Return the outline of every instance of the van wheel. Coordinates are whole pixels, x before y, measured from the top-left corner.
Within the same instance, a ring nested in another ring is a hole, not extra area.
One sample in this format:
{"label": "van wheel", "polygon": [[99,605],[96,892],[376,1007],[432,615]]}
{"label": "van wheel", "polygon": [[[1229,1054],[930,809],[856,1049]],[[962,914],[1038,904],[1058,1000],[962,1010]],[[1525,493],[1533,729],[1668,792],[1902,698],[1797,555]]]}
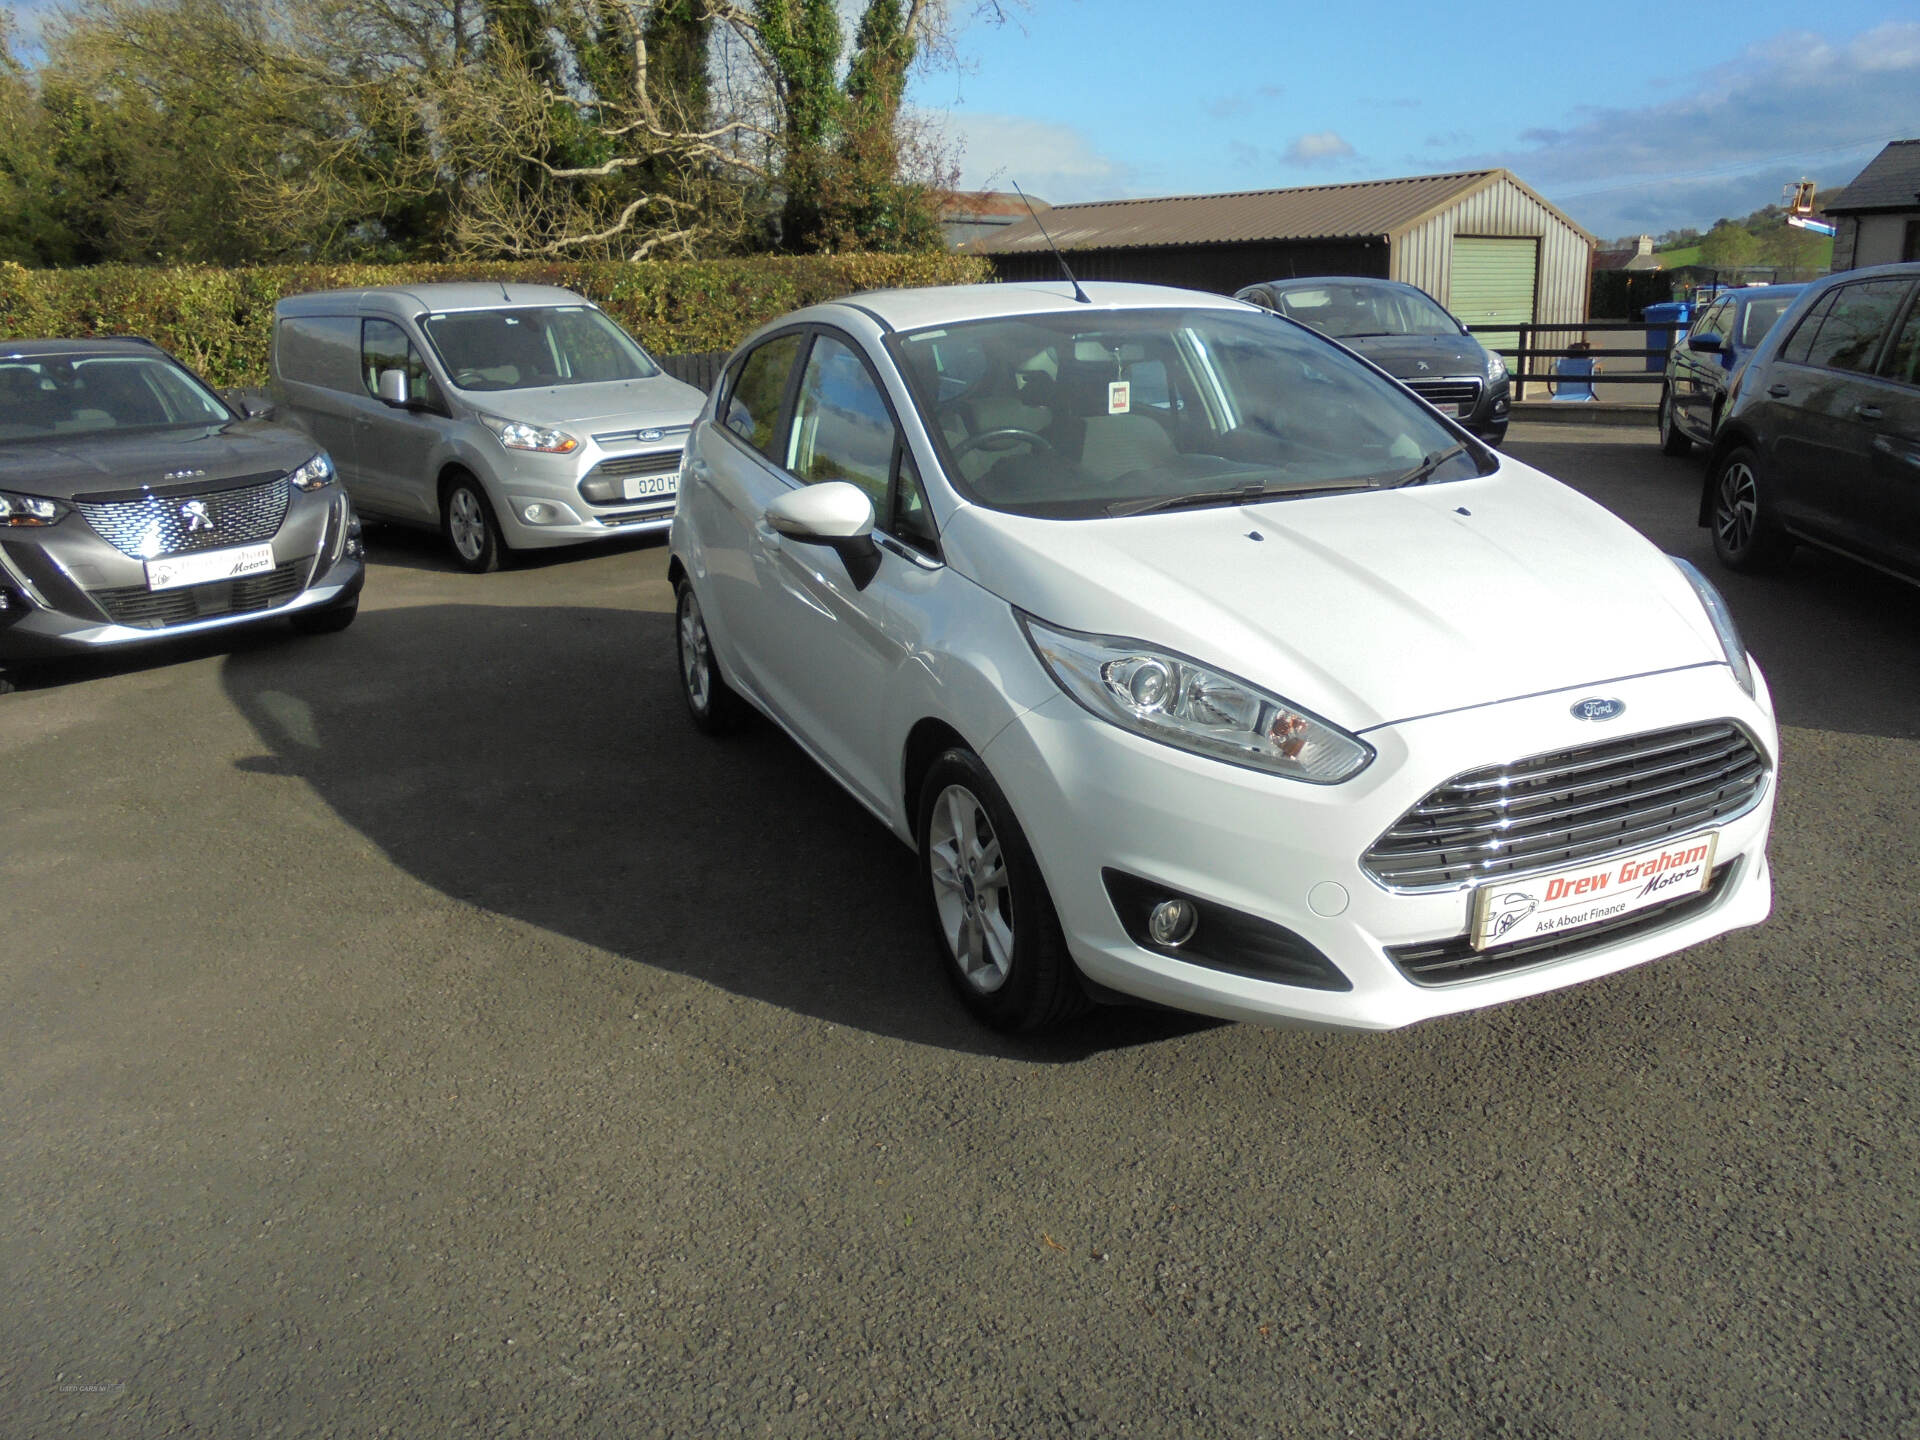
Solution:
{"label": "van wheel", "polygon": [[930,768],[921,787],[916,826],[923,893],[949,978],[968,1009],[986,1025],[1008,1032],[1032,1032],[1052,1027],[1091,1007],[1032,852],[997,783],[977,756],[959,748],[946,751]]}
{"label": "van wheel", "polygon": [[458,477],[448,485],[442,503],[443,534],[460,567],[471,573],[485,573],[499,569],[508,553],[490,504],[478,482],[468,477]]}
{"label": "van wheel", "polygon": [[1675,457],[1685,456],[1691,452],[1694,443],[1674,424],[1671,389],[1663,385],[1658,408],[1658,423],[1660,446],[1663,454]]}
{"label": "van wheel", "polygon": [[1780,568],[1793,550],[1793,540],[1778,529],[1766,500],[1756,453],[1749,447],[1739,446],[1727,452],[1717,465],[1711,485],[1712,501],[1711,529],[1715,554],[1730,570],[1759,573]]}

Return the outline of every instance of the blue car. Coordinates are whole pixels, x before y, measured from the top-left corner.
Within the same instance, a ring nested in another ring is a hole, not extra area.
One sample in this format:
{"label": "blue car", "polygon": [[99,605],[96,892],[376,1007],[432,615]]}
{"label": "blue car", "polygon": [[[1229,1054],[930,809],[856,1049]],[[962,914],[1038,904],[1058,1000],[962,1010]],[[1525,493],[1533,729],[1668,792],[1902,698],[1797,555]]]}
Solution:
{"label": "blue car", "polygon": [[1752,287],[1723,291],[1702,310],[1684,339],[1669,351],[1657,415],[1662,452],[1672,456],[1688,455],[1695,443],[1710,445],[1719,427],[1728,386],[1736,367],[1752,352],[1806,287],[1803,283]]}

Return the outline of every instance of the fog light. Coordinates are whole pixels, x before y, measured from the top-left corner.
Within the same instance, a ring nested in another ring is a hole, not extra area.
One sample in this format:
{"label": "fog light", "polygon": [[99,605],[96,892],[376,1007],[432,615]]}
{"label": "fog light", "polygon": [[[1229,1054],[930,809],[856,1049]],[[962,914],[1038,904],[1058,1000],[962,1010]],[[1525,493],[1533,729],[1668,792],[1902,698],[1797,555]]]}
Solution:
{"label": "fog light", "polygon": [[1154,943],[1169,948],[1177,948],[1188,942],[1196,932],[1199,920],[1198,908],[1192,901],[1182,898],[1162,900],[1152,908],[1148,920],[1148,933]]}
{"label": "fog light", "polygon": [[529,524],[537,525],[557,523],[561,518],[556,507],[542,502],[533,502],[525,505],[522,510],[522,517]]}

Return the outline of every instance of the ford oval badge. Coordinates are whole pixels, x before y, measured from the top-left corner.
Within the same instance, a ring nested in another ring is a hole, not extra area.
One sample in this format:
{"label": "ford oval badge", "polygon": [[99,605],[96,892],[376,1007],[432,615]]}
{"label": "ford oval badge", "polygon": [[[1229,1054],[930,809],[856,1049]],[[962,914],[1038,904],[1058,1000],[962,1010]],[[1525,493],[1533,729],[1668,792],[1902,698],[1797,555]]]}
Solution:
{"label": "ford oval badge", "polygon": [[1627,706],[1620,699],[1595,697],[1581,700],[1571,707],[1571,713],[1576,719],[1595,722],[1611,721],[1623,714]]}

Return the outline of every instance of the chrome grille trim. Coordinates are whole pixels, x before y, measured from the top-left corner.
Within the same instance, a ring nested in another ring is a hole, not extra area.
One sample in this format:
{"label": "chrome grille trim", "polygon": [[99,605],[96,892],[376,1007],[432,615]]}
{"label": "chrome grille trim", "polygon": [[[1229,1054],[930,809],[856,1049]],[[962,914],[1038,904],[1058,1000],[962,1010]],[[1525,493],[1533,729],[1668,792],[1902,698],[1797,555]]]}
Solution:
{"label": "chrome grille trim", "polygon": [[680,424],[632,428],[625,430],[595,433],[591,436],[595,443],[603,447],[627,443],[652,443],[687,434],[693,426],[687,424]]}
{"label": "chrome grille trim", "polygon": [[1463,378],[1419,378],[1402,381],[1416,393],[1431,404],[1470,405],[1478,404],[1484,382],[1476,377]]}
{"label": "chrome grille trim", "polygon": [[[270,540],[278,533],[290,504],[290,490],[284,474],[266,478],[248,477],[246,483],[117,501],[75,500],[74,505],[94,531],[123,554],[140,560]],[[181,509],[191,501],[203,504],[213,527],[190,532]]]}
{"label": "chrome grille trim", "polygon": [[1750,810],[1764,794],[1770,767],[1749,734],[1729,720],[1600,742],[1462,773],[1432,791],[1371,846],[1360,861],[1369,875],[1389,891],[1428,891],[1461,888],[1497,876],[1556,867],[1648,845],[1732,819]]}

